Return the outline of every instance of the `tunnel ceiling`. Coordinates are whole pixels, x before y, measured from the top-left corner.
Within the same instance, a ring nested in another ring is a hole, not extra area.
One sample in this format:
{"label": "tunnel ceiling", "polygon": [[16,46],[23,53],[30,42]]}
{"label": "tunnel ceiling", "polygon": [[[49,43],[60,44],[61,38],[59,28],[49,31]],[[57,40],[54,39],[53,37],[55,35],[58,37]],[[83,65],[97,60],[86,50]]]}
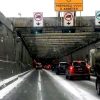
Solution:
{"label": "tunnel ceiling", "polygon": [[40,33],[32,34],[30,30],[30,29],[27,28],[27,30],[23,28],[17,28],[17,30],[20,30],[22,36],[26,44],[30,50],[34,57],[34,54],[39,57],[45,57],[49,58],[54,57],[60,57],[64,55],[66,55],[72,51],[78,48],[88,44],[89,43],[93,41],[98,37],[96,33],[92,32],[87,32],[71,33],[56,33],[58,32],[54,33]]}

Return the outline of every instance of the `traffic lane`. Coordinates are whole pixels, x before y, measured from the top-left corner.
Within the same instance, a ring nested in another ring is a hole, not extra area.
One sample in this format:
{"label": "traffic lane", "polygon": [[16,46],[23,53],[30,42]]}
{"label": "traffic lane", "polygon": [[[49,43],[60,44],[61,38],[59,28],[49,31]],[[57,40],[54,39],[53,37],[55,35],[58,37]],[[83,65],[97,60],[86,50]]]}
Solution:
{"label": "traffic lane", "polygon": [[64,90],[60,90],[58,85],[58,87],[55,87],[57,86],[53,84],[55,84],[52,80],[48,74],[46,74],[46,72],[41,70],[37,70],[35,71],[23,82],[16,88],[12,90],[9,94],[5,96],[2,100],[67,100],[65,99],[69,100],[73,100],[71,99],[67,99],[70,97],[65,97],[65,95],[61,93],[63,93],[62,91]]}
{"label": "traffic lane", "polygon": [[58,84],[54,81],[56,80],[54,80],[43,70],[42,69],[41,74],[42,78],[41,76],[42,82],[41,81],[42,89],[42,100],[77,100],[77,99],[71,96],[71,95],[64,92],[62,87]]}
{"label": "traffic lane", "polygon": [[[74,86],[78,87],[76,86],[81,87],[79,88],[85,91],[88,91],[90,93],[94,96],[97,96],[98,97],[97,93],[96,92],[96,86],[95,85],[96,77],[93,76],[92,75],[90,80],[86,80],[84,77],[84,79],[80,78],[81,79],[76,78],[72,80],[66,79],[65,75],[62,74],[58,76],[62,78],[65,80],[69,81],[69,83],[73,86]],[[54,72],[53,74],[55,74]],[[99,98],[100,98],[100,97],[99,97]]]}
{"label": "traffic lane", "polygon": [[77,84],[72,81],[64,79],[60,79],[61,77],[54,74],[55,73],[47,74],[49,73],[43,70],[38,70],[36,71],[35,71],[22,83],[10,93],[5,97],[1,100],[91,100],[92,97],[92,100],[100,100],[100,97],[99,99],[95,96],[93,96],[89,93],[83,89],[82,88],[82,87],[78,85],[78,86],[74,84]]}
{"label": "traffic lane", "polygon": [[37,100],[37,79],[38,75],[37,71],[34,71],[32,74],[21,83],[17,86],[19,87],[14,88],[11,92],[2,99],[0,100],[34,100],[32,99]]}
{"label": "traffic lane", "polygon": [[82,96],[80,97],[79,98],[78,100],[82,100],[80,99],[84,100],[92,100],[90,99],[95,100],[100,100],[100,97],[97,95],[95,87],[95,82],[90,81],[86,80],[70,80],[66,79],[64,75],[57,75],[54,73],[46,71],[51,77],[59,83],[61,84],[59,85],[63,85],[61,86],[65,88],[63,89],[67,89],[65,90],[70,91],[70,94],[72,91],[73,96],[77,96],[76,93],[75,95],[75,91],[78,95],[78,96]]}
{"label": "traffic lane", "polygon": [[[97,96],[95,85],[95,82],[83,80],[76,80],[72,82],[71,81],[72,85],[74,82],[74,86],[76,86],[77,88],[77,86],[81,88],[82,90],[86,91],[94,96]],[[99,97],[99,99],[100,99],[100,98]]]}
{"label": "traffic lane", "polygon": [[[81,88],[86,91],[87,91],[92,94],[92,95],[97,96],[96,89],[95,85],[96,77],[91,76],[91,78],[92,79],[88,80],[84,78],[85,79],[79,78],[81,79],[76,78],[72,80],[66,79],[65,75],[61,75],[59,76],[68,81],[73,85],[76,85],[81,87],[79,88]],[[73,83],[74,83],[75,84],[73,84]]]}

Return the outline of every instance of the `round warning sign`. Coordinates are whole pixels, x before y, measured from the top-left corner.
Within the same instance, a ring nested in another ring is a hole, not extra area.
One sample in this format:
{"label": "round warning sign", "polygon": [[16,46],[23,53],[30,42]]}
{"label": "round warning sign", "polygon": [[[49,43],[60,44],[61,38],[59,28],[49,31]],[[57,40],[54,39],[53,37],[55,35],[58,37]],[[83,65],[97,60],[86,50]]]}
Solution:
{"label": "round warning sign", "polygon": [[67,12],[66,14],[65,12],[64,18],[65,20],[70,21],[73,19],[73,14],[71,12]]}
{"label": "round warning sign", "polygon": [[43,18],[43,14],[38,12],[34,14],[34,19],[37,21],[41,21]]}

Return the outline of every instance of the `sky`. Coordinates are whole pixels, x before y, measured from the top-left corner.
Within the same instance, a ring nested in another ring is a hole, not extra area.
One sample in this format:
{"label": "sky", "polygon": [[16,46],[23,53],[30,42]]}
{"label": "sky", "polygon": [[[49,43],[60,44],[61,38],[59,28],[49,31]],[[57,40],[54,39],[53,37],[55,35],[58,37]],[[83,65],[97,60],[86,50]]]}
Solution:
{"label": "sky", "polygon": [[[33,17],[33,12],[43,12],[43,16],[46,17],[53,17],[57,16],[57,12],[54,9],[54,0],[0,0],[0,10],[6,17]],[[82,16],[95,16],[95,12],[96,10],[100,10],[100,0],[83,0],[83,11],[81,13]],[[77,17],[80,13],[81,12],[77,12]],[[19,14],[17,13],[21,13],[21,16]]]}

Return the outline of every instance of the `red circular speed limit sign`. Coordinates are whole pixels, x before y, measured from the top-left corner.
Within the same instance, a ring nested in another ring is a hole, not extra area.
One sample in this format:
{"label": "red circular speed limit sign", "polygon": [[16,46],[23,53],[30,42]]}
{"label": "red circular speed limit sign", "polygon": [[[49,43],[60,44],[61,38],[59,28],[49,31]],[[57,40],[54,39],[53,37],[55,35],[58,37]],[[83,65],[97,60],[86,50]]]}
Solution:
{"label": "red circular speed limit sign", "polygon": [[41,21],[43,18],[43,14],[38,12],[34,14],[34,19],[37,21]]}
{"label": "red circular speed limit sign", "polygon": [[65,20],[70,21],[73,19],[73,14],[71,12],[67,12],[66,14],[65,12],[64,18]]}

